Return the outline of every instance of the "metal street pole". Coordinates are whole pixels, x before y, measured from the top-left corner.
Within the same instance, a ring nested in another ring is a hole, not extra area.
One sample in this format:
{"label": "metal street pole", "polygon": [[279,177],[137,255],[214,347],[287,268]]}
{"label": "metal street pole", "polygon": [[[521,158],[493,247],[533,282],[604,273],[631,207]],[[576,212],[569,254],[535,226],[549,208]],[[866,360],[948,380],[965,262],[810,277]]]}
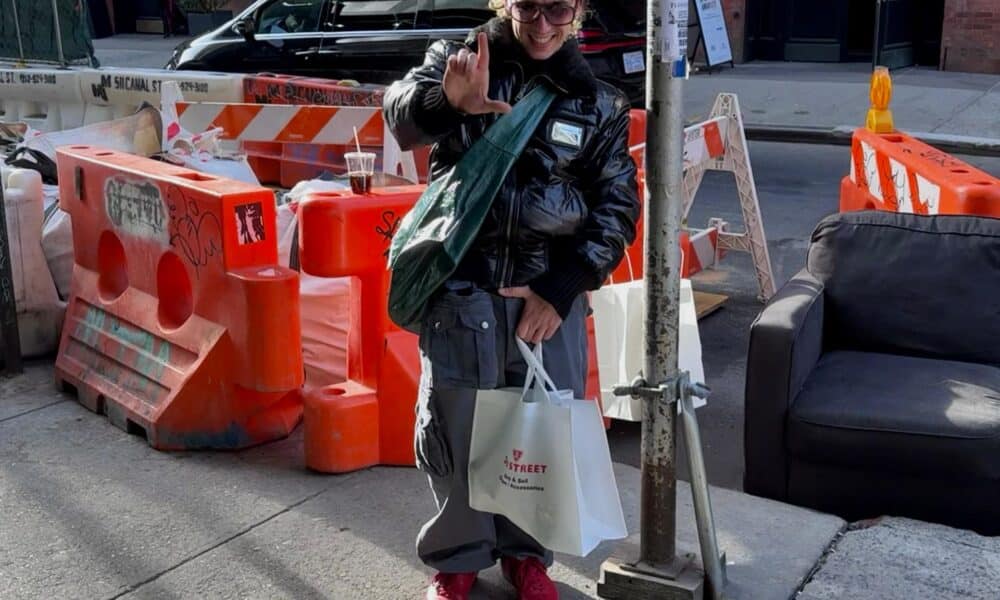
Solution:
{"label": "metal street pole", "polygon": [[19,66],[21,66],[24,62],[23,40],[22,39],[19,23],[19,19],[17,7],[17,0],[11,0],[15,25],[15,33],[17,37],[19,50],[19,57],[20,61]]}
{"label": "metal street pole", "polygon": [[873,45],[872,67],[873,71],[878,65],[880,53],[881,34],[880,36],[882,10],[883,6],[883,0],[876,0],[875,5],[875,29]]}
{"label": "metal street pole", "polygon": [[53,15],[56,39],[59,60],[60,66],[66,66],[66,62],[64,53],[60,22],[59,19],[58,4],[58,0],[52,0]]}
{"label": "metal street pole", "polygon": [[[678,239],[682,215],[683,103],[682,78],[673,76],[673,60],[663,55],[663,44],[659,43],[647,67],[646,195],[645,248],[646,318],[644,336],[646,359],[644,372],[648,383],[666,382],[677,373],[680,264]],[[640,562],[655,567],[670,565],[675,559],[676,499],[676,405],[655,397],[645,399],[642,435],[642,464]],[[665,31],[663,22],[657,31],[654,2],[650,2],[650,38],[657,40],[673,34],[678,24]],[[672,14],[676,23],[680,15]]]}
{"label": "metal street pole", "polygon": [[676,439],[678,343],[680,268],[679,234],[682,217],[683,143],[683,81],[687,74],[686,45],[688,0],[647,0],[647,99],[645,226],[646,263],[645,380],[638,380],[626,391],[644,399],[642,437],[641,518],[637,557],[633,547],[603,563],[597,594],[604,598],[636,599],[649,598],[702,598],[704,574],[693,566],[690,554],[680,559],[676,554]]}

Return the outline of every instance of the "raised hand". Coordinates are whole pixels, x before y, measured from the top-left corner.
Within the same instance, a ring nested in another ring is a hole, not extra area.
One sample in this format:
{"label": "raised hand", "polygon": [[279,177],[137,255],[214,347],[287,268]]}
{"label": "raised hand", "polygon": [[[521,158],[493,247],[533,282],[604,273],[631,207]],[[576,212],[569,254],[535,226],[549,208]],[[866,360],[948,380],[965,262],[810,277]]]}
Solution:
{"label": "raised hand", "polygon": [[449,103],[458,110],[466,114],[508,113],[512,109],[508,103],[488,98],[489,76],[489,56],[488,39],[485,32],[480,32],[477,37],[478,53],[474,53],[464,47],[456,54],[449,57],[447,63],[442,83],[443,91]]}

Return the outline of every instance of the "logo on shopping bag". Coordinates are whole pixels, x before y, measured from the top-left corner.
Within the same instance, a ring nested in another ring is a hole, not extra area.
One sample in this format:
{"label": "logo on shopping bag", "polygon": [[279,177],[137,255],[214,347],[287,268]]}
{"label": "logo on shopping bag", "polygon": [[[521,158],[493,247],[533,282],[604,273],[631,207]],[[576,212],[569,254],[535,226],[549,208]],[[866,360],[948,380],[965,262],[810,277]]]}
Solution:
{"label": "logo on shopping bag", "polygon": [[533,473],[544,474],[549,466],[543,463],[530,463],[521,461],[524,455],[522,450],[514,449],[512,451],[513,460],[506,456],[504,458],[504,464],[507,470],[517,473]]}
{"label": "logo on shopping bag", "polygon": [[[545,475],[549,465],[544,463],[533,463],[521,461],[524,457],[524,450],[513,448],[510,456],[505,456],[503,461],[505,469],[499,476],[500,483],[514,490],[527,491],[545,491],[545,478],[538,476]],[[536,477],[529,476],[536,475]]]}

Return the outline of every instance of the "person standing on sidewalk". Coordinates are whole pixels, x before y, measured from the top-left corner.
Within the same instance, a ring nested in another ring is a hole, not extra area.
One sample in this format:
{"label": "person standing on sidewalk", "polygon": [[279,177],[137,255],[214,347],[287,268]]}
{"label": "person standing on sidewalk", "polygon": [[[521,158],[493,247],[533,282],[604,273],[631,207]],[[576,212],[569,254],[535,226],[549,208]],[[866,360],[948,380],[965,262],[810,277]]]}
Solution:
{"label": "person standing on sidewalk", "polygon": [[467,598],[479,571],[494,566],[499,557],[504,574],[524,600],[551,600],[559,594],[546,572],[553,554],[504,517],[469,508],[467,472],[476,390],[523,385],[527,369],[514,340],[515,335],[531,343],[544,343],[544,364],[556,385],[583,397],[587,369],[586,290],[597,289],[619,262],[634,238],[639,209],[635,166],[628,152],[629,102],[623,93],[594,77],[575,40],[586,0],[489,0],[498,16],[472,32],[464,44],[443,40],[429,47],[423,63],[387,89],[384,99],[385,119],[403,149],[432,143],[431,178],[449,170],[500,116],[535,86],[547,85],[558,95],[501,186],[474,243],[453,274],[427,307],[419,336],[422,366],[415,436],[416,465],[428,475],[438,511],[421,529],[416,546],[421,561],[437,571],[425,596],[431,600]]}
{"label": "person standing on sidewalk", "polygon": [[164,39],[175,33],[174,24],[174,13],[175,11],[174,0],[160,0],[161,17]]}

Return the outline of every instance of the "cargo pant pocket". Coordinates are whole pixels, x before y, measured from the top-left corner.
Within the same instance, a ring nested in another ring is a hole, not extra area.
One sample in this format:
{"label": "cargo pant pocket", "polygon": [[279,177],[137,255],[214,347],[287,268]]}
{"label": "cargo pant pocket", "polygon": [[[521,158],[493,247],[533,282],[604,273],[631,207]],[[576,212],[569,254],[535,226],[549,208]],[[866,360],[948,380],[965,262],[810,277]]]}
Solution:
{"label": "cargo pant pocket", "polygon": [[497,323],[491,296],[486,292],[477,288],[463,291],[446,293],[438,299],[428,312],[422,327],[420,339],[421,348],[432,364],[432,387],[484,389],[496,388],[498,378],[498,366],[496,328]]}

